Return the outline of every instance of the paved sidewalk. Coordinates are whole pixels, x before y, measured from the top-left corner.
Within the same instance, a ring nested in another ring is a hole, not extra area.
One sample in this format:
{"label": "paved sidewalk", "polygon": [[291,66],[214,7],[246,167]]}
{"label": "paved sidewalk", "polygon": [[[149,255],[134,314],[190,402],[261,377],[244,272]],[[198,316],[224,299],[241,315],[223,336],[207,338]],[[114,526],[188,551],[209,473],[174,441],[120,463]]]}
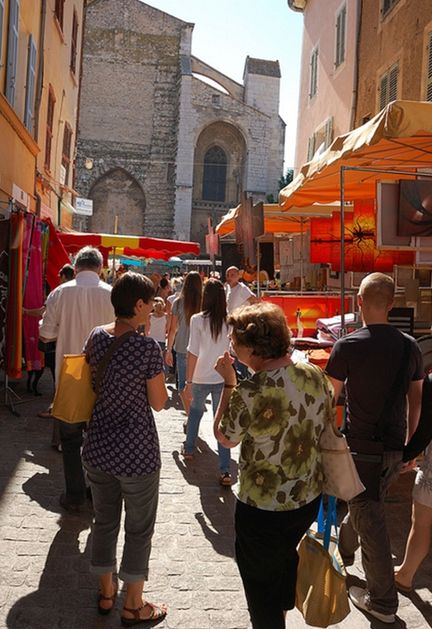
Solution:
{"label": "paved sidewalk", "polygon": [[[17,418],[0,406],[0,441],[2,445],[0,464],[0,626],[15,629],[86,629],[120,627],[121,595],[113,614],[101,618],[96,611],[97,581],[88,571],[91,510],[79,515],[66,515],[57,504],[63,485],[61,456],[50,448],[50,421],[35,417],[36,413],[46,407],[49,391],[48,377],[44,375],[41,385],[45,395],[17,408],[22,415]],[[209,416],[203,419],[199,454],[186,467],[179,455],[184,417],[177,405],[157,415],[163,462],[160,503],[153,545],[148,591],[149,600],[168,602],[169,610],[166,620],[154,626],[164,629],[245,629],[250,626],[240,579],[233,557],[233,525],[234,498],[231,490],[219,487],[217,461]],[[400,612],[396,626],[411,629],[432,626],[432,559],[428,558],[418,575],[416,592],[412,597],[400,596]],[[392,492],[388,505],[396,562],[400,562],[409,525],[411,476],[403,478]],[[345,629],[380,628],[385,626],[355,609],[338,627]],[[298,611],[288,613],[287,628],[298,629],[306,626]],[[363,578],[358,555],[355,565],[349,569],[352,584]]]}

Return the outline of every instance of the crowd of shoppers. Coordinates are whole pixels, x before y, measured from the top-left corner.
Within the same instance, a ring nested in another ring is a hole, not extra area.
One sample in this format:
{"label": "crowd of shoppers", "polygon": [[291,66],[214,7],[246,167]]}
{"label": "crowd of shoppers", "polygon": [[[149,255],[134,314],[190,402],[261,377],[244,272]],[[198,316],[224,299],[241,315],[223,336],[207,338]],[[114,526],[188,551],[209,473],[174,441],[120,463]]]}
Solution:
{"label": "crowd of shoppers", "polygon": [[397,589],[409,593],[418,567],[428,553],[432,528],[432,447],[428,448],[417,476],[413,496],[412,524],[402,565],[394,569],[384,511],[384,499],[389,486],[401,472],[413,469],[415,458],[432,438],[425,412],[430,415],[432,380],[423,387],[423,363],[416,341],[389,325],[386,318],[394,299],[394,280],[377,272],[364,278],[357,297],[364,327],[335,343],[325,373],[307,362],[292,362],[290,334],[283,311],[273,304],[260,302],[240,280],[237,267],[228,268],[226,289],[216,277],[203,282],[199,273],[191,272],[174,283],[156,274],[150,279],[132,272],[120,273],[112,288],[99,279],[103,259],[96,249],[88,247],[79,252],[75,261],[76,278],[58,287],[48,296],[40,330],[43,342],[56,342],[56,378],[65,353],[80,353],[83,348],[90,366],[97,399],[89,425],[60,423],[66,489],[59,502],[67,510],[79,509],[91,491],[94,513],[90,570],[99,577],[98,612],[106,615],[114,608],[117,592],[117,545],[123,504],[125,508],[125,542],[118,575],[127,585],[121,620],[124,627],[165,617],[168,607],[143,599],[159,493],[160,451],[154,412],[162,409],[167,399],[164,370],[175,365],[178,390],[188,419],[182,452],[185,464],[193,465],[200,425],[207,397],[211,395],[218,448],[221,485],[231,486],[230,451],[240,445],[239,478],[235,516],[235,554],[254,629],[283,629],[286,611],[294,607],[299,541],[317,516],[323,481],[319,440],[326,421],[333,421],[336,401],[346,386],[348,403],[345,431],[352,448],[378,463],[373,472],[358,467],[367,490],[351,501],[341,531],[341,552],[348,558],[360,544],[367,588],[349,588],[353,604],[385,623],[394,622],[398,604]]}

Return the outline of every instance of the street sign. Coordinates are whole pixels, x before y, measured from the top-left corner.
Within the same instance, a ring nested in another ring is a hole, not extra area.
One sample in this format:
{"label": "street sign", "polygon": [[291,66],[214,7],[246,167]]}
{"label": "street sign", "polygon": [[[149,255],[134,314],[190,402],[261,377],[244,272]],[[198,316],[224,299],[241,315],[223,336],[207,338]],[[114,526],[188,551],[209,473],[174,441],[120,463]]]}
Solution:
{"label": "street sign", "polygon": [[93,200],[89,199],[77,197],[75,201],[75,210],[76,214],[87,216],[93,216]]}

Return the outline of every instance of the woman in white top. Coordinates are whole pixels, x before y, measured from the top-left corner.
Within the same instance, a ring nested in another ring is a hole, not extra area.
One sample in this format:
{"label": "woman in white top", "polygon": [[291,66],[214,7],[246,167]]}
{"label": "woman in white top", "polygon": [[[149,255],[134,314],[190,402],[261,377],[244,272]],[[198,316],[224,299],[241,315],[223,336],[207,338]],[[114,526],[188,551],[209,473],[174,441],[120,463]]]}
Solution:
{"label": "woman in white top", "polygon": [[[201,419],[205,410],[205,403],[207,396],[211,393],[212,399],[213,412],[215,414],[224,385],[223,377],[213,368],[217,360],[229,347],[228,327],[226,323],[226,300],[223,284],[218,280],[211,277],[205,285],[203,295],[202,311],[192,316],[190,322],[190,335],[187,350],[187,362],[185,395],[192,398],[188,419],[186,440],[182,449],[185,460],[191,460],[193,456],[193,451],[198,432]],[[230,450],[218,443],[220,474],[220,484],[228,486],[232,484],[230,472]]]}

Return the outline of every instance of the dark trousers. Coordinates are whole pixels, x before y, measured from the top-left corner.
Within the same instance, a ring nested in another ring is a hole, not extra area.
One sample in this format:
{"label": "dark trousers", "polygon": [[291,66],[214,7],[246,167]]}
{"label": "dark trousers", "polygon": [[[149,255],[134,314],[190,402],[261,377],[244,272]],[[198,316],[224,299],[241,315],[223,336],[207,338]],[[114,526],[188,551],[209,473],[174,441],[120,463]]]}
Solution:
{"label": "dark trousers", "polygon": [[61,421],[60,424],[60,434],[62,449],[66,494],[66,499],[72,503],[79,504],[84,502],[86,498],[86,490],[85,479],[81,459],[81,448],[83,441],[83,432],[86,427],[86,422],[71,424]]}
{"label": "dark trousers", "polygon": [[320,501],[319,497],[303,507],[291,511],[275,512],[258,509],[237,501],[235,517],[236,543],[235,543],[236,557],[246,596],[253,629],[285,629],[284,611],[294,608],[298,560],[297,547],[299,542],[317,516]]}
{"label": "dark trousers", "polygon": [[360,544],[363,565],[369,597],[372,609],[385,614],[396,613],[398,606],[398,597],[394,579],[394,569],[390,539],[386,523],[384,499],[391,484],[398,477],[402,462],[402,452],[384,452],[384,457],[381,476],[381,483],[380,500],[372,500],[364,498],[362,493],[349,502],[349,512],[342,523],[340,530],[339,545],[342,555],[349,556],[353,554]]}

